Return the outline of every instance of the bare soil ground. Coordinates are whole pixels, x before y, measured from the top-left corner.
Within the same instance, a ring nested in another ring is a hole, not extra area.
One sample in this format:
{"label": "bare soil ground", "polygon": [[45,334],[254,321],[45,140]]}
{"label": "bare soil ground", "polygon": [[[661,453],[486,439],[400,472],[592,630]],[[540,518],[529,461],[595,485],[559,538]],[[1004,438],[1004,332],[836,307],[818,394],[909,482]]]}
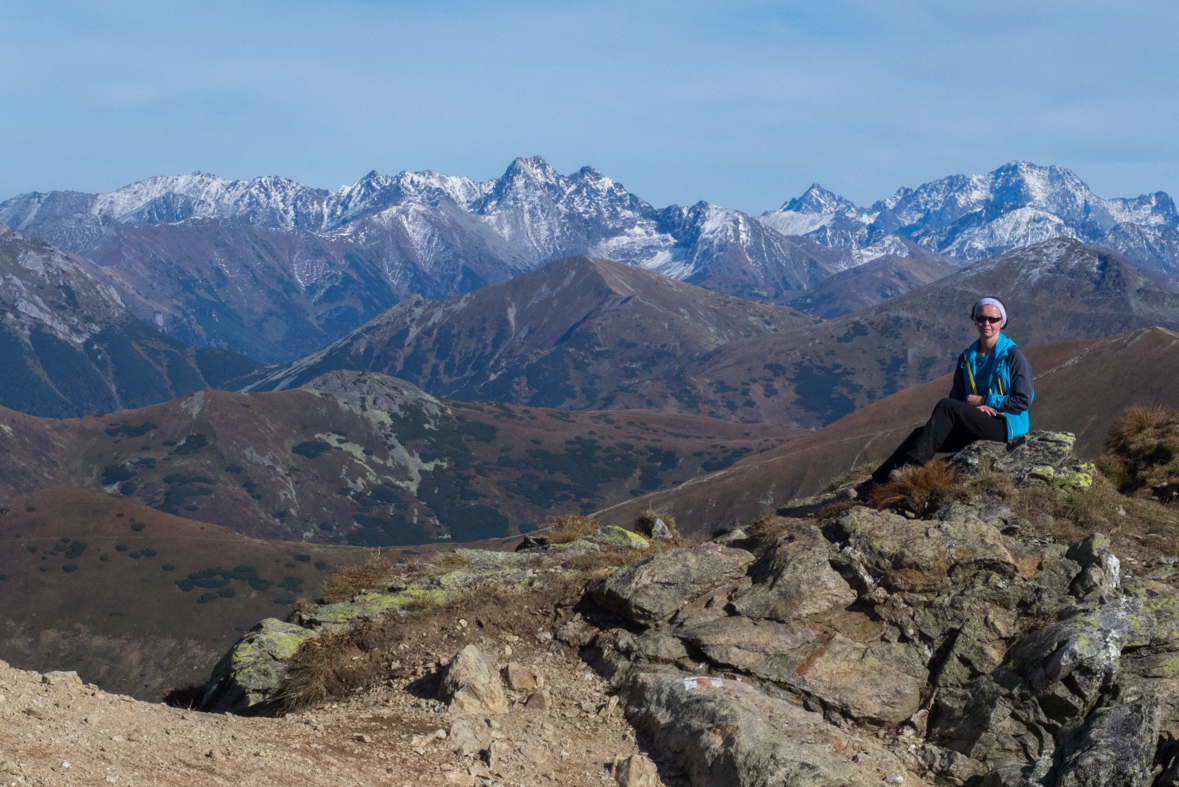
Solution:
{"label": "bare soil ground", "polygon": [[[577,656],[573,649],[552,639],[553,632],[573,613],[569,608],[524,593],[407,622],[357,661],[380,659],[387,667],[373,683],[353,696],[279,719],[211,715],[106,693],[75,679],[16,670],[0,661],[0,784],[5,785],[256,785],[405,785],[574,785],[613,784],[613,763],[645,748],[610,697],[610,687]],[[455,715],[435,699],[440,667],[469,642],[496,658],[499,667],[515,661],[541,679],[536,689],[507,692],[512,709],[504,715]],[[662,786],[675,787],[688,783],[684,775],[652,754],[660,769]],[[524,704],[536,692],[547,692],[548,708]],[[466,739],[468,752],[458,751]]]}

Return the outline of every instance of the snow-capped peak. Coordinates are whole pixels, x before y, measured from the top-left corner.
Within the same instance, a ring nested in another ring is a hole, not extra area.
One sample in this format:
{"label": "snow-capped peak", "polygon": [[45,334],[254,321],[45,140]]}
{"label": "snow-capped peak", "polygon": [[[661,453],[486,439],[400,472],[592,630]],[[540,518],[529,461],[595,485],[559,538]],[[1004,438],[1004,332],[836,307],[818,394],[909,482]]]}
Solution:
{"label": "snow-capped peak", "polygon": [[830,215],[840,210],[856,208],[854,204],[848,200],[822,187],[817,183],[811,185],[801,196],[790,200],[781,207],[779,211],[790,211],[803,214],[825,214]]}

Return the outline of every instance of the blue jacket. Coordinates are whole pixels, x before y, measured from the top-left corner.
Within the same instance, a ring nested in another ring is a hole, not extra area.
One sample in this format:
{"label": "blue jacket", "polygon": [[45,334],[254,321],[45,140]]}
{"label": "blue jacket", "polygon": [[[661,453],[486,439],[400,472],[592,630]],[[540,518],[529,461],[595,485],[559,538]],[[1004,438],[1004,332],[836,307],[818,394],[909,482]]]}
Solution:
{"label": "blue jacket", "polygon": [[1005,416],[1009,441],[1028,432],[1030,428],[1028,410],[1034,398],[1034,392],[1030,364],[1014,342],[1000,332],[994,350],[995,360],[990,380],[978,380],[976,372],[986,370],[990,358],[980,358],[977,353],[977,341],[968,347],[959,357],[950,398],[965,402],[967,395],[985,395],[985,404]]}

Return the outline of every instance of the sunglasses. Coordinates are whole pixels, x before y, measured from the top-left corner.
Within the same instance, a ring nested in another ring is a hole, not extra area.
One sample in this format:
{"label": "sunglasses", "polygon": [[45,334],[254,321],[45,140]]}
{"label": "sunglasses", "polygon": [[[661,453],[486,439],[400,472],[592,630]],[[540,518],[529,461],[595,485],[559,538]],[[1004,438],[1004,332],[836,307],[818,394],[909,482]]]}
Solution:
{"label": "sunglasses", "polygon": [[980,316],[974,317],[974,321],[980,325],[985,323],[996,324],[1002,321],[1002,317],[986,316]]}

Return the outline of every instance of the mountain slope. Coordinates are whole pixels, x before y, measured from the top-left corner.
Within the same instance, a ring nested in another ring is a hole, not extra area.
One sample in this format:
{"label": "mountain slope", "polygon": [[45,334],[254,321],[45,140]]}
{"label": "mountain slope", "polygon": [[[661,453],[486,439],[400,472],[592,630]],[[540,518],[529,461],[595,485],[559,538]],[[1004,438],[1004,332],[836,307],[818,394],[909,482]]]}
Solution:
{"label": "mountain slope", "polygon": [[373,371],[404,378],[435,395],[467,399],[492,399],[534,406],[572,408],[629,406],[663,408],[640,391],[652,379],[675,378],[679,369],[728,342],[815,322],[812,317],[784,307],[755,304],[692,286],[637,268],[582,256],[561,260],[510,282],[444,301],[410,299],[325,349],[266,375],[246,390],[279,390],[298,386],[334,368]]}
{"label": "mountain slope", "polygon": [[100,417],[53,421],[0,409],[0,502],[51,487],[100,489],[174,515],[219,525],[256,538],[378,546],[474,541],[532,530],[551,515],[590,510],[685,480],[798,436],[797,430],[773,426],[753,432],[743,425],[712,419],[637,411],[576,413],[435,399],[402,380],[367,373],[333,372],[296,391],[250,394],[206,390],[172,401]]}
{"label": "mountain slope", "polygon": [[[184,519],[144,506],[137,501],[91,489],[58,487],[6,500],[0,511],[0,571],[6,602],[0,610],[0,659],[24,666],[49,665],[78,672],[90,682],[146,700],[157,700],[166,689],[188,685],[206,675],[230,643],[264,617],[283,617],[301,594],[311,592],[332,572],[365,561],[367,550],[346,546],[257,541],[213,524]],[[188,575],[203,576],[199,586]]]}
{"label": "mountain slope", "polygon": [[813,288],[799,293],[784,301],[789,305],[825,319],[830,319],[871,307],[947,276],[957,271],[958,267],[935,255],[925,252],[918,247],[909,257],[887,254],[852,268],[841,271],[825,279]]}
{"label": "mountain slope", "polygon": [[44,242],[24,238],[0,224],[0,368],[0,406],[44,416],[68,417],[140,406],[221,384],[256,369],[259,364],[219,349],[194,350],[132,318],[115,291],[92,276],[95,266],[89,261],[66,254]]}
{"label": "mountain slope", "polygon": [[[661,512],[673,514],[679,523],[692,523],[696,535],[704,535],[722,526],[753,522],[794,498],[816,494],[833,479],[857,467],[870,468],[883,461],[911,430],[924,423],[936,402],[947,394],[953,379],[947,374],[866,406],[806,437],[672,489],[652,493],[625,507],[614,507],[598,514],[605,523],[626,524],[633,506],[647,504]],[[1025,348],[1034,371],[1036,396],[1031,412],[1032,428],[1072,432],[1077,436],[1076,453],[1087,460],[1101,453],[1108,429],[1124,408],[1134,404],[1179,407],[1179,394],[1173,382],[1179,378],[1179,332],[1160,328],[1145,328],[1108,337]]]}

